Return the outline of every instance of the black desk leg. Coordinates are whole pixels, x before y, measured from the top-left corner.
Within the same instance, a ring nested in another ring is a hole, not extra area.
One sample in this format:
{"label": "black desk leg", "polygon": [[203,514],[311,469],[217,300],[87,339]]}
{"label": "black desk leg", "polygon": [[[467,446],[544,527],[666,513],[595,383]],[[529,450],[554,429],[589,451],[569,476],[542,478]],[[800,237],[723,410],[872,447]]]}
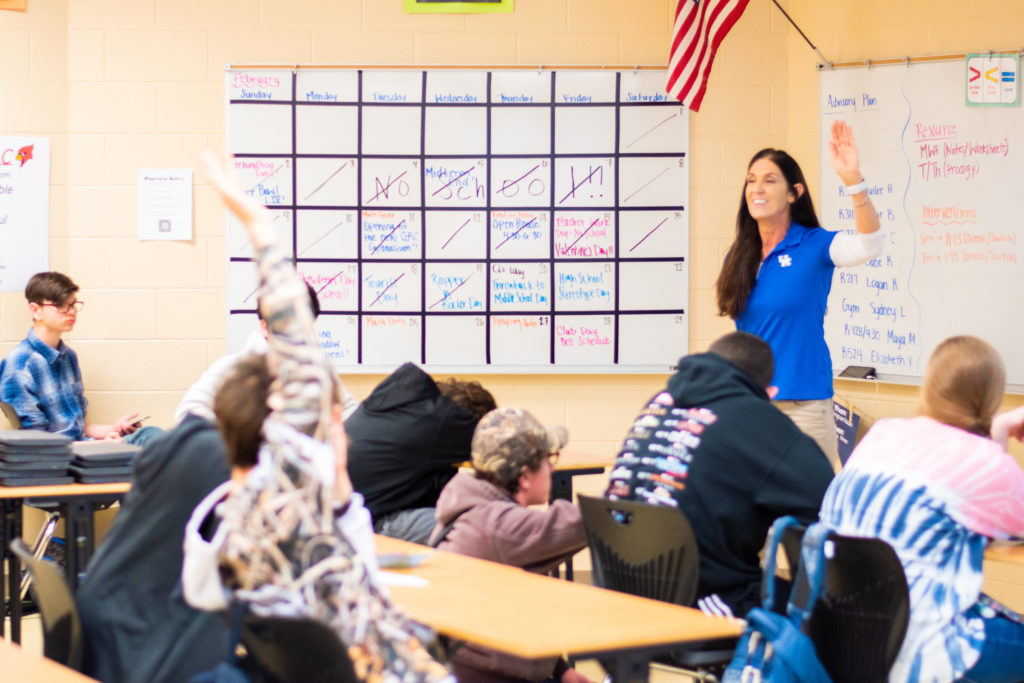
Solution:
{"label": "black desk leg", "polygon": [[[3,534],[0,540],[3,545],[1,556],[7,560],[8,581],[6,595],[0,585],[0,597],[6,597],[10,605],[11,635],[12,642],[20,644],[21,630],[22,605],[20,592],[21,588],[21,572],[20,561],[10,548],[10,543],[15,539],[21,537],[22,529],[22,509],[20,500],[6,499],[3,502]],[[0,618],[0,637],[4,636],[4,626]]]}
{"label": "black desk leg", "polygon": [[4,611],[0,616],[0,638],[5,637],[5,626],[7,611],[7,598],[8,588],[11,583],[10,578],[13,574],[13,564],[11,559],[13,555],[9,548],[11,528],[11,511],[8,499],[4,499],[0,505],[3,517],[0,521],[0,560],[3,564],[3,568],[7,573],[7,582],[0,581],[0,605]]}
{"label": "black desk leg", "polygon": [[622,654],[606,662],[610,668],[608,672],[615,683],[647,683],[649,678],[649,657],[627,654]]}
{"label": "black desk leg", "polygon": [[94,546],[94,523],[93,519],[94,503],[89,500],[73,499],[63,503],[66,523],[67,552],[66,567],[66,574],[72,593],[76,593],[80,581],[83,577]]}
{"label": "black desk leg", "polygon": [[[573,488],[572,475],[565,472],[560,472],[556,470],[552,472],[551,487],[548,500],[552,502],[559,499],[567,500],[572,502],[573,496]],[[571,557],[565,561],[566,573],[565,578],[569,581],[573,581],[573,560]],[[552,569],[552,575],[557,578],[559,577],[559,568]]]}
{"label": "black desk leg", "polygon": [[[22,573],[19,558],[8,548],[9,555],[12,559],[8,567],[11,574],[9,580],[11,607],[11,636],[12,642],[20,644],[21,634],[21,623],[23,603],[21,597],[21,585]],[[21,501],[17,501],[11,515],[11,530],[9,540],[22,538],[23,505]]]}

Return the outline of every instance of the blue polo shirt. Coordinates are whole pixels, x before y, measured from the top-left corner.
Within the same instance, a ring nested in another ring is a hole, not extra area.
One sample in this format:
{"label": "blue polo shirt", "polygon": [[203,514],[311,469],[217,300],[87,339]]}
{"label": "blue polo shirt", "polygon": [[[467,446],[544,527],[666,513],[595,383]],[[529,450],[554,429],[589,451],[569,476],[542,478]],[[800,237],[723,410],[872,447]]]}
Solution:
{"label": "blue polo shirt", "polygon": [[774,355],[775,369],[773,384],[779,388],[778,400],[808,400],[829,398],[833,395],[831,359],[824,337],[824,316],[835,267],[829,254],[829,246],[837,233],[820,228],[808,228],[793,222],[782,240],[762,263],[756,282],[742,313],[736,320],[737,329],[759,336],[771,346]]}

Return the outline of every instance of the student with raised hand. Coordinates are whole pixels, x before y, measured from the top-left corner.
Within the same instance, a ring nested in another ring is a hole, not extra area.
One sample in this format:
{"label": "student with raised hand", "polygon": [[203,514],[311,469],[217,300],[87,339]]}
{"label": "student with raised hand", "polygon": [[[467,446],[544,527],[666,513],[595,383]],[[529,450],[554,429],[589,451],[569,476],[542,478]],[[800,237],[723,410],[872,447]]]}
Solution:
{"label": "student with raised hand", "polygon": [[[259,301],[257,301],[258,329],[252,331],[239,352],[225,355],[215,361],[202,374],[185,392],[175,411],[175,421],[180,422],[190,413],[203,417],[210,421],[214,421],[213,404],[217,389],[232,370],[241,360],[250,355],[265,355],[268,349],[267,338],[269,334]],[[357,408],[359,404],[339,380],[339,384],[344,410],[343,416],[346,420]],[[306,285],[314,320],[319,316],[320,306],[316,290],[307,281]]]}
{"label": "student with raised hand", "polygon": [[429,655],[425,640],[433,636],[396,610],[379,582],[369,516],[352,487],[346,471],[346,445],[338,380],[317,342],[306,288],[282,249],[277,247],[269,213],[242,189],[227,162],[208,155],[204,161],[209,179],[229,208],[246,227],[256,251],[261,280],[261,303],[269,331],[267,358],[256,356],[241,362],[218,393],[215,410],[232,464],[232,481],[216,489],[199,504],[186,528],[183,585],[188,603],[203,609],[223,609],[233,598],[247,602],[254,611],[285,615],[306,615],[332,625],[348,648],[356,673],[361,679],[387,681],[454,681],[446,669]]}
{"label": "student with raised hand", "polygon": [[982,557],[988,539],[1024,535],[1024,473],[1005,449],[1008,437],[1024,438],[1024,408],[996,416],[1005,388],[1005,371],[999,355],[989,344],[975,337],[959,336],[942,341],[929,359],[919,396],[918,417],[879,420],[862,440],[824,496],[820,520],[842,535],[879,538],[892,546],[902,562],[910,593],[910,620],[902,647],[890,672],[889,681],[1024,681],[1024,627],[1020,617],[982,595]]}
{"label": "student with raised hand", "polygon": [[850,127],[841,120],[832,124],[830,148],[832,165],[851,200],[857,233],[853,235],[821,229],[802,171],[796,161],[783,150],[768,148],[759,151],[750,161],[737,216],[735,239],[726,256],[715,286],[719,313],[734,319],[738,330],[754,334],[769,343],[775,356],[776,373],[772,383],[779,389],[775,404],[818,442],[835,469],[839,468],[838,447],[831,402],[833,392],[831,359],[824,337],[824,316],[834,268],[861,264],[882,253],[883,241],[879,221],[859,166],[859,155]]}

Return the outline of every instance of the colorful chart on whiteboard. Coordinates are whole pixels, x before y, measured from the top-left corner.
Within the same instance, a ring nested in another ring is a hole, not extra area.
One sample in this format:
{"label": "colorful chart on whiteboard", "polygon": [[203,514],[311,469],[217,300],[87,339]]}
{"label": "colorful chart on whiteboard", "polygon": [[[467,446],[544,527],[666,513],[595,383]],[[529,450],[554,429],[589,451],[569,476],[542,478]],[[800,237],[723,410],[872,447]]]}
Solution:
{"label": "colorful chart on whiteboard", "polygon": [[[688,112],[664,93],[664,71],[292,69],[257,68],[227,72],[228,147],[246,187],[272,211],[282,242],[290,246],[298,271],[318,293],[322,313],[316,324],[323,348],[341,371],[386,372],[408,360],[435,371],[512,372],[666,372],[688,349]],[[256,326],[258,282],[251,246],[241,226],[229,218],[227,233],[228,347],[236,351]]]}
{"label": "colorful chart on whiteboard", "polygon": [[[853,128],[859,147],[862,171],[885,238],[884,254],[858,267],[835,271],[824,327],[836,373],[850,365],[869,366],[892,381],[913,382],[924,375],[931,352],[948,336],[977,335],[999,350],[1012,391],[1024,392],[1024,351],[1018,322],[1024,314],[1024,304],[1017,294],[1024,279],[1021,248],[1024,232],[1019,220],[1014,184],[1024,157],[1024,120],[1018,107],[981,107],[964,101],[977,62],[968,60],[821,71],[820,78],[820,118],[821,220],[828,228],[854,231],[853,207],[829,162],[828,129],[833,120],[845,119]],[[995,58],[990,68],[1010,71]]]}

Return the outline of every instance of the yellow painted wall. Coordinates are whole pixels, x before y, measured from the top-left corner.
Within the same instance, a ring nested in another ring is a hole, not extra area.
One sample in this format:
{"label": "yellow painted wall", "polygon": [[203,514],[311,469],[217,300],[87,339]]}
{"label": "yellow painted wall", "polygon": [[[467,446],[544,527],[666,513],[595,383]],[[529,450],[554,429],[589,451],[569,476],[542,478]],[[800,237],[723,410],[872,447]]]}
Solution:
{"label": "yellow painted wall", "polygon": [[[173,410],[185,388],[224,350],[224,214],[200,177],[196,177],[194,238],[190,243],[139,243],[136,234],[136,168],[194,166],[200,149],[224,146],[224,66],[229,63],[395,65],[665,65],[674,0],[516,0],[514,15],[404,15],[401,0],[28,0],[28,12],[0,12],[0,134],[46,135],[52,140],[51,267],[69,273],[82,287],[87,306],[70,341],[80,354],[92,421],[104,422],[131,410],[154,416],[151,423],[171,427]],[[730,237],[748,157],[763,146],[787,147],[801,163],[816,199],[818,126],[816,57],[769,0],[753,0],[720,51],[701,112],[691,117],[691,207],[690,350],[699,351],[733,326],[715,315],[712,287]],[[1016,0],[783,0],[783,4],[830,61],[1017,48],[1024,31],[1024,4]],[[612,455],[640,403],[663,384],[664,376],[545,376],[486,375],[478,377],[502,403],[526,406],[545,420],[568,425],[574,447]],[[916,388],[840,380],[835,390],[875,418],[912,412]],[[0,354],[4,354],[27,332],[28,316],[20,293],[1,293],[0,298]],[[1024,608],[1024,588],[998,575],[998,594]],[[351,375],[344,382],[362,399],[381,377]],[[600,491],[605,478],[589,476],[577,488]],[[1007,406],[1021,405],[1023,397],[1007,397]],[[1012,451],[1024,463],[1024,448]]]}
{"label": "yellow painted wall", "polygon": [[[132,410],[155,416],[151,423],[169,427],[179,395],[224,348],[224,215],[202,178],[195,179],[195,238],[189,243],[139,242],[136,238],[136,168],[193,166],[201,148],[224,146],[224,66],[229,63],[295,63],[435,65],[664,65],[674,0],[517,0],[513,15],[405,15],[399,0],[29,0],[27,12],[0,12],[0,133],[44,135],[52,139],[51,267],[69,273],[82,287],[86,307],[70,341],[79,352],[93,421],[102,422]],[[816,58],[769,0],[754,0],[721,49],[701,112],[691,117],[691,209],[690,350],[701,350],[732,325],[715,315],[712,288],[731,230],[746,162],[755,150],[767,145],[788,147],[801,162],[816,195],[818,122]],[[842,60],[1016,47],[1024,30],[1024,4],[1014,0],[967,3],[957,0],[788,0],[784,5],[830,60]],[[640,403],[663,383],[664,376],[541,376],[490,375],[479,377],[504,404],[524,404],[546,420],[567,424],[576,447],[611,454]],[[914,388],[839,381],[836,391],[876,417],[907,413],[913,409]],[[26,332],[29,320],[20,293],[0,293],[0,353],[6,353]],[[365,396],[381,377],[351,375],[344,379],[357,398]]]}

